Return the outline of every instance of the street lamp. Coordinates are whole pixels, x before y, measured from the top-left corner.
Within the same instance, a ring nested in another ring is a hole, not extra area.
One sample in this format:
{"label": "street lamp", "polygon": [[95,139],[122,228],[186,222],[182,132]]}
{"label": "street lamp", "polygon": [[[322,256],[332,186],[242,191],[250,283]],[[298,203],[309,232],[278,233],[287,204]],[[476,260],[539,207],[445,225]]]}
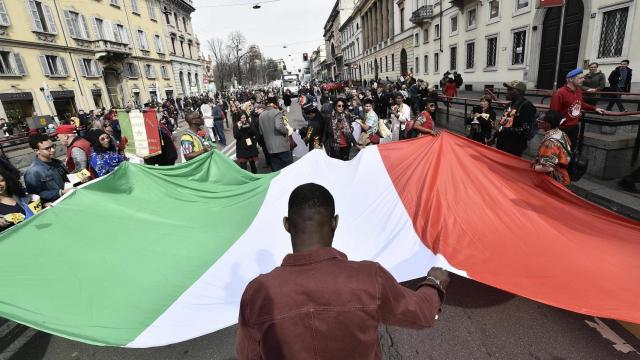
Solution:
{"label": "street lamp", "polygon": [[260,7],[262,6],[258,3],[257,3],[255,4],[254,4],[252,8],[257,10],[258,9],[262,8]]}

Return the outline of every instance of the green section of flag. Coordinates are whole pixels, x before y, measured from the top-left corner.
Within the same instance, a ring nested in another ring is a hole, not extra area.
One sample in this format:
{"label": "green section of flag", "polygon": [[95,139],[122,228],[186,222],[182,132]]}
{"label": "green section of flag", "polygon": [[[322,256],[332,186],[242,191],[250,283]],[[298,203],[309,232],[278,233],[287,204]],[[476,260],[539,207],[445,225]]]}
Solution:
{"label": "green section of flag", "polygon": [[184,164],[172,167],[154,167],[124,163],[111,175],[76,191],[53,208],[0,235],[0,315],[42,330],[69,338],[95,344],[124,346],[132,341],[155,320],[210,267],[217,261],[251,224],[263,202],[271,181],[276,174],[254,175],[242,170],[222,154],[212,152]]}
{"label": "green section of flag", "polygon": [[120,126],[121,132],[121,137],[126,137],[128,141],[125,148],[125,152],[128,154],[136,154],[136,145],[134,140],[132,124],[130,119],[129,114],[126,110],[117,110],[118,121]]}

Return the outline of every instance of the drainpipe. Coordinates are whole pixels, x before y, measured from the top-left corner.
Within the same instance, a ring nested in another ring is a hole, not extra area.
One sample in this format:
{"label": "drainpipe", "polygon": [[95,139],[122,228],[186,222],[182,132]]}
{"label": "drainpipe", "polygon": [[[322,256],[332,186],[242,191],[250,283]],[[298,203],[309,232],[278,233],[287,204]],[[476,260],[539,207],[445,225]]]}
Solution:
{"label": "drainpipe", "polygon": [[439,41],[440,53],[444,52],[443,51],[442,42],[443,33],[442,35],[443,25],[443,18],[442,1],[444,1],[445,0],[440,0],[439,7],[440,7],[439,18],[439,22],[440,32]]}

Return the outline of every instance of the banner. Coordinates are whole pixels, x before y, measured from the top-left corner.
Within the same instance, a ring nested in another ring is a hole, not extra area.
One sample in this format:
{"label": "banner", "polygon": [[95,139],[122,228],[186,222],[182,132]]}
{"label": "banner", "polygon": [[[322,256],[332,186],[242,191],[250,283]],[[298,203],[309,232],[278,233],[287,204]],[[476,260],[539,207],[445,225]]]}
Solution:
{"label": "banner", "polygon": [[141,111],[132,109],[129,113],[125,110],[118,110],[118,118],[121,126],[122,136],[127,138],[128,141],[124,151],[129,155],[134,155],[142,158],[146,158],[157,155],[161,153],[161,143],[159,129],[159,124],[156,111],[153,108]]}
{"label": "banner", "polygon": [[564,0],[540,0],[540,7],[545,8],[551,7],[555,7],[564,6],[565,2]]}

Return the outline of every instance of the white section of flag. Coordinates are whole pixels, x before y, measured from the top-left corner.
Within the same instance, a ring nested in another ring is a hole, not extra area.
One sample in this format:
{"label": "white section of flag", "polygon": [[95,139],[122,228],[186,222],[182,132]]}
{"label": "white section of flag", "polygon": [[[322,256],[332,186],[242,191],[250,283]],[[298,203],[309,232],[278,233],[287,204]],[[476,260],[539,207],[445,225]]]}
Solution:
{"label": "white section of flag", "polygon": [[[237,322],[240,299],[246,285],[259,274],[268,272],[280,264],[284,256],[291,252],[290,239],[283,227],[282,219],[287,213],[288,198],[292,190],[303,183],[313,182],[326,186],[335,198],[336,210],[340,218],[333,246],[343,252],[352,260],[371,260],[379,262],[393,274],[397,280],[404,281],[424,276],[431,266],[440,266],[464,276],[465,272],[451,267],[442,255],[435,255],[424,245],[415,232],[410,218],[387,172],[377,147],[367,147],[354,160],[347,162],[332,159],[320,150],[315,150],[285,169],[272,181],[264,202],[252,224],[235,244],[214,264],[151,325],[126,347],[147,347],[160,346],[190,339],[220,330]],[[216,226],[211,226],[212,239],[215,239]]]}

